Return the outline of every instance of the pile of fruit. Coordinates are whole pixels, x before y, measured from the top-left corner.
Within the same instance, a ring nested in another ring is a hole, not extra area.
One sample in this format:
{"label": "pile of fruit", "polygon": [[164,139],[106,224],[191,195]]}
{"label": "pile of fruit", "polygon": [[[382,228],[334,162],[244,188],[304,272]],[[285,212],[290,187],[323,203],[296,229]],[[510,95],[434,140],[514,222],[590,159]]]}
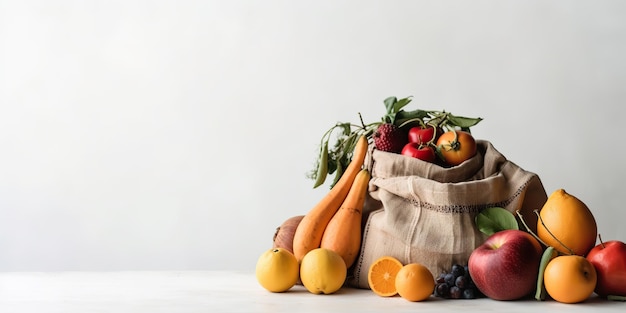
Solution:
{"label": "pile of fruit", "polygon": [[[488,235],[487,239],[472,252],[466,263],[453,265],[448,272],[434,274],[420,263],[403,264],[391,255],[381,256],[368,268],[368,284],[373,293],[382,297],[398,296],[410,301],[424,301],[432,297],[447,299],[472,299],[485,297],[497,300],[515,300],[533,297],[541,302],[550,299],[564,303],[578,303],[586,301],[595,293],[603,299],[626,301],[626,244],[618,240],[603,242],[598,233],[596,221],[590,209],[581,200],[559,188],[550,195],[541,210],[535,210],[537,221],[532,229],[524,221],[528,219],[519,212],[512,213],[502,208],[494,207],[483,210],[475,219],[477,229]],[[419,110],[406,112],[401,109],[411,100],[388,98],[385,102],[387,113],[381,122],[357,126],[338,124],[323,136],[318,165],[315,172],[316,187],[323,183],[327,175],[336,172],[336,177],[329,192],[306,214],[289,218],[277,229],[273,239],[273,247],[261,255],[257,262],[256,277],[261,286],[272,292],[285,292],[300,282],[312,294],[330,294],[344,288],[348,272],[358,256],[361,243],[362,211],[371,174],[363,166],[370,140],[379,150],[419,157],[402,150],[431,149],[436,157],[424,160],[446,166],[454,166],[472,157],[477,147],[468,129],[481,120],[455,116],[445,112]],[[331,131],[336,128],[343,129],[333,149],[328,149]]]}
{"label": "pile of fruit", "polygon": [[[514,300],[521,299],[533,294],[535,299],[542,301],[548,297],[561,303],[577,303],[584,302],[594,293],[603,298],[622,301],[626,300],[626,244],[617,240],[603,242],[598,234],[596,221],[591,211],[581,200],[559,188],[550,195],[541,210],[534,211],[538,218],[535,233],[529,228],[520,212],[516,212],[525,229],[518,229],[516,222],[491,233],[485,242],[474,250],[468,259],[468,270],[477,288],[487,297],[498,300]],[[500,218],[515,220],[514,214],[500,208],[491,208],[497,210],[490,212],[501,214]],[[600,238],[600,243],[596,244],[596,238]]]}
{"label": "pile of fruit", "polygon": [[402,98],[390,97],[384,100],[386,113],[379,121],[365,123],[361,117],[360,125],[349,123],[338,123],[325,132],[322,137],[318,156],[315,163],[315,168],[309,173],[309,177],[315,181],[314,188],[323,184],[329,174],[336,174],[332,186],[338,181],[349,164],[359,138],[364,137],[375,146],[377,150],[409,156],[446,167],[458,165],[476,154],[476,144],[475,139],[471,134],[471,128],[480,122],[483,118],[472,118],[454,115],[450,112],[418,109],[409,111],[403,109],[411,102],[411,98]]}

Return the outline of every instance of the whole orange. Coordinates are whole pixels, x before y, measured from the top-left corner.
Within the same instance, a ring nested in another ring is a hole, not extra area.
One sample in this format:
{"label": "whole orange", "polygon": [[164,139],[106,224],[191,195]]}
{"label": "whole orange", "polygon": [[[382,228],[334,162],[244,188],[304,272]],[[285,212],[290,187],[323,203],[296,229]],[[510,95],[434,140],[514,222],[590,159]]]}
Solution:
{"label": "whole orange", "polygon": [[594,266],[584,257],[576,255],[561,255],[551,260],[546,267],[543,276],[544,285],[549,296],[556,301],[564,303],[576,303],[584,301],[593,293],[597,282],[597,275]]}
{"label": "whole orange", "polygon": [[395,284],[397,292],[402,298],[413,302],[426,300],[433,293],[435,285],[434,277],[427,267],[418,263],[411,263],[403,266],[397,274],[395,280]]}
{"label": "whole orange", "polygon": [[537,236],[548,245],[553,247],[563,254],[574,254],[584,256],[595,246],[597,233],[597,226],[596,221],[592,213],[587,206],[581,200],[562,189],[558,189],[550,195],[540,211],[540,218],[537,224]]}

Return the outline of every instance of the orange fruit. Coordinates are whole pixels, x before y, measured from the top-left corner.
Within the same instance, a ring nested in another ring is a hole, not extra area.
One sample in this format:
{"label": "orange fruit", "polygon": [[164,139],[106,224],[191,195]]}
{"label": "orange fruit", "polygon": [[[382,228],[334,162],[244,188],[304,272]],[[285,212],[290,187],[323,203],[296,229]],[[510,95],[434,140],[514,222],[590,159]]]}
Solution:
{"label": "orange fruit", "polygon": [[382,256],[375,261],[370,267],[368,271],[368,282],[371,290],[378,295],[384,297],[390,297],[397,294],[397,290],[395,284],[397,274],[403,266],[401,262],[395,258],[390,256]]}
{"label": "orange fruit", "polygon": [[597,281],[597,274],[593,265],[585,257],[577,255],[561,255],[551,260],[546,267],[543,276],[544,285],[549,296],[558,302],[569,303],[577,303],[586,300],[594,291]]}
{"label": "orange fruit", "polygon": [[342,257],[337,253],[332,250],[323,248],[316,248],[306,253],[302,259],[300,265],[300,279],[305,288],[310,292],[314,294],[332,294],[339,290],[343,285],[347,277],[347,267]]}
{"label": "orange fruit", "polygon": [[299,265],[295,256],[290,252],[283,248],[273,248],[264,252],[257,261],[256,268],[256,277],[261,286],[272,292],[285,292],[296,284],[299,276]]}
{"label": "orange fruit", "polygon": [[595,246],[597,234],[597,226],[596,221],[592,213],[586,205],[576,197],[569,194],[563,189],[558,189],[550,195],[541,210],[539,214],[541,218],[537,222],[537,236],[548,245],[553,247],[563,254],[574,254],[584,256]]}
{"label": "orange fruit", "polygon": [[435,285],[434,277],[427,267],[418,263],[410,263],[402,267],[396,276],[395,283],[397,293],[403,298],[412,302],[426,300],[433,293]]}

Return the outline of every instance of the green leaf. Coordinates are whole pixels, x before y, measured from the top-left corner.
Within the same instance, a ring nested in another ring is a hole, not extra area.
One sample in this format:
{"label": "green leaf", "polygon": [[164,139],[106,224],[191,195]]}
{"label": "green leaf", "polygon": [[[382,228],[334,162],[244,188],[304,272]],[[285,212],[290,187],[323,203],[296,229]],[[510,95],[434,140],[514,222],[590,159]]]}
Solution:
{"label": "green leaf", "polygon": [[400,112],[401,109],[411,102],[411,98],[404,98],[399,100],[394,104],[393,111],[395,113]]}
{"label": "green leaf", "polygon": [[608,295],[607,298],[608,300],[615,301],[626,301],[626,296],[610,295]]}
{"label": "green leaf", "polygon": [[558,255],[558,251],[549,245],[544,251],[541,258],[539,270],[537,279],[537,283],[535,297],[536,300],[540,301],[544,301],[547,295],[547,291],[544,284],[543,279],[546,266],[550,261]]}
{"label": "green leaf", "polygon": [[453,125],[462,128],[468,128],[473,126],[477,124],[481,121],[482,121],[482,118],[469,118],[467,117],[455,116],[449,113],[448,118],[448,122]]}
{"label": "green leaf", "polygon": [[491,235],[499,231],[510,229],[518,230],[519,228],[517,221],[514,215],[510,212],[503,208],[499,207],[493,207],[485,209],[476,216],[475,222],[479,230],[483,233],[487,235]]}
{"label": "green leaf", "polygon": [[419,119],[423,121],[424,121],[424,119],[430,116],[428,111],[417,109],[418,110],[408,111],[401,111],[396,114],[396,124],[399,125],[405,123],[406,121]]}
{"label": "green leaf", "polygon": [[394,106],[397,102],[397,98],[395,97],[389,97],[384,100],[386,111],[388,113],[389,113],[393,112]]}

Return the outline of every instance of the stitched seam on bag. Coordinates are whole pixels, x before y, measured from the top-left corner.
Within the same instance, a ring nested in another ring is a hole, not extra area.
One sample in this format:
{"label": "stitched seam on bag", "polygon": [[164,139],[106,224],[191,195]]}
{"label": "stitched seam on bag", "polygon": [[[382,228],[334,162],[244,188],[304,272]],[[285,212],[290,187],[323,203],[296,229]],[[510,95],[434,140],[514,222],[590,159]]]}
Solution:
{"label": "stitched seam on bag", "polygon": [[523,184],[508,198],[500,202],[477,205],[438,205],[426,202],[422,202],[415,199],[411,199],[410,202],[414,205],[420,205],[422,208],[442,213],[475,213],[480,212],[486,208],[495,207],[506,207],[522,194],[526,187],[530,182],[532,178],[529,179]]}
{"label": "stitched seam on bag", "polygon": [[384,209],[380,209],[369,213],[368,221],[367,221],[363,231],[362,238],[361,248],[359,254],[357,266],[355,268],[355,272],[353,273],[354,277],[354,280],[356,285],[360,285],[361,276],[363,267],[364,256],[364,252],[363,251],[366,243],[366,239],[369,232],[371,226],[370,223],[370,219],[374,216],[376,212],[381,211]]}
{"label": "stitched seam on bag", "polygon": [[[411,232],[408,233],[406,239],[405,237],[405,242],[410,243],[414,238],[417,231],[417,223],[419,218],[418,215],[421,214],[421,210],[412,210],[414,213],[410,225]],[[411,204],[419,208],[422,206],[420,205],[419,197],[415,191],[411,179],[407,179],[407,184],[410,191],[413,196],[412,199],[417,200]],[[407,244],[405,247],[405,257],[408,263],[412,263],[411,256],[411,245]]]}
{"label": "stitched seam on bag", "polygon": [[[360,283],[362,266],[364,257],[362,252],[359,252],[360,256],[358,260],[358,266],[356,267],[356,271],[355,275],[356,279],[355,280],[357,285]],[[366,238],[369,231],[370,227],[369,223],[367,223],[362,236],[363,240],[361,249],[362,251],[365,244],[365,238]]]}

